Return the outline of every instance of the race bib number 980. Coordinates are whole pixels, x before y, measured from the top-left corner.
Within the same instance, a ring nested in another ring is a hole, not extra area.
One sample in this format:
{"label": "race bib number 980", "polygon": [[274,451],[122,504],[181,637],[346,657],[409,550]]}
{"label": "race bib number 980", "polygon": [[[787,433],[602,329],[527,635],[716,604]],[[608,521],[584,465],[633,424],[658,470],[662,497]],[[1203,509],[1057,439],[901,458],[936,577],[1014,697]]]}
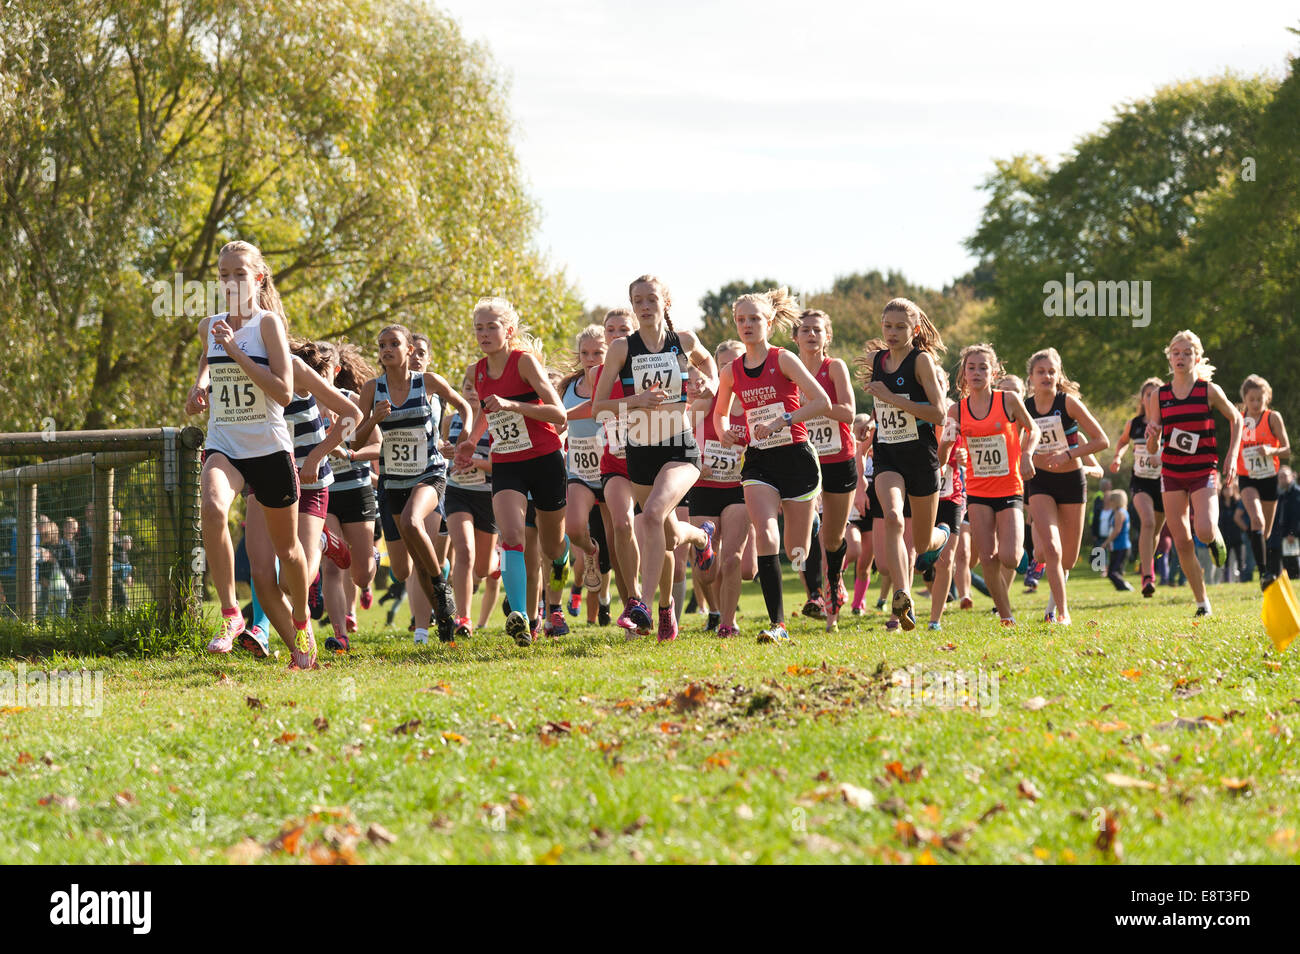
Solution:
{"label": "race bib number 980", "polygon": [[570,435],[568,439],[568,471],[586,483],[598,483],[600,478],[601,441],[599,435],[584,437],[577,437]]}

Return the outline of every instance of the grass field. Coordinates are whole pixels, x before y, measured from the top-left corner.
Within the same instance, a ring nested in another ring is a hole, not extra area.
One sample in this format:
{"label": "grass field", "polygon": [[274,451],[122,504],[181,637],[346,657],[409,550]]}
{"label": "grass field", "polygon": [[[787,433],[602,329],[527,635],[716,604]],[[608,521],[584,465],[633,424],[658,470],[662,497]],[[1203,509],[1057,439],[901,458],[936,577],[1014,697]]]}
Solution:
{"label": "grass field", "polygon": [[[1216,616],[1194,622],[1189,590],[1161,588],[1153,600],[1118,593],[1096,578],[1072,580],[1074,627],[1029,623],[1002,631],[980,597],[975,611],[950,610],[942,632],[885,633],[883,616],[870,611],[827,635],[819,622],[792,619],[792,645],[756,645],[762,603],[755,587],[745,587],[741,639],[723,642],[702,634],[702,617],[691,617],[677,643],[624,642],[621,630],[580,627],[562,641],[521,650],[493,631],[458,646],[413,647],[406,632],[381,631],[376,610],[368,614],[352,654],[305,675],[240,654],[220,660],[193,653],[157,659],[27,659],[28,668],[104,669],[103,714],[36,705],[0,713],[0,862],[670,862],[1115,863],[1283,862],[1297,856],[1296,795],[1300,774],[1292,735],[1300,726],[1296,652],[1276,654],[1259,625],[1259,591],[1253,584],[1212,587]],[[970,698],[944,693],[913,669],[911,692],[896,673],[916,665],[937,676],[965,674]],[[1015,599],[1022,621],[1040,617],[1047,587]],[[786,606],[802,605],[791,578]]]}

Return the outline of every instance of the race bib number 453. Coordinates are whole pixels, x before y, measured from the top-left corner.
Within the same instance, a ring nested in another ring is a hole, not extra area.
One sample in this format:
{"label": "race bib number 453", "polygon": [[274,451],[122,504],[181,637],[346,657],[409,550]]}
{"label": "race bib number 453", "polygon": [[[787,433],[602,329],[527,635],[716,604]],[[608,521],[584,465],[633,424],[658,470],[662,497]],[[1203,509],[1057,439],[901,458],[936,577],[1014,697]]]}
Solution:
{"label": "race bib number 453", "polygon": [[521,414],[511,411],[497,411],[488,413],[489,428],[492,438],[492,453],[497,454],[515,453],[531,449],[532,445],[525,418]]}

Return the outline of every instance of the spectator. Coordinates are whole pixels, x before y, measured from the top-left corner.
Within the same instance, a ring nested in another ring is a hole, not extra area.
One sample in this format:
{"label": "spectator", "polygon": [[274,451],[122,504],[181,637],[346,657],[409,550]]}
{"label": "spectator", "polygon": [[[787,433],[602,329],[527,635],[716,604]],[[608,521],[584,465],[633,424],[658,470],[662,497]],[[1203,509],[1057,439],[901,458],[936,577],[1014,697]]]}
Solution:
{"label": "spectator", "polygon": [[1249,527],[1249,517],[1235,488],[1219,487],[1219,529],[1226,545],[1227,556],[1222,569],[1222,582],[1231,582],[1235,579],[1245,581],[1250,579],[1244,550],[1249,550],[1244,533]]}
{"label": "spectator", "polygon": [[79,524],[76,518],[69,516],[64,519],[60,539],[54,549],[57,560],[69,585],[72,606],[78,606],[84,602],[86,580],[78,559],[78,542]]}
{"label": "spectator", "polygon": [[1112,488],[1112,483],[1109,478],[1103,477],[1100,482],[1100,492],[1092,501],[1091,530],[1093,538],[1093,547],[1100,547],[1109,533],[1109,526],[1103,527],[1103,521],[1107,512],[1106,507],[1106,498]]}
{"label": "spectator", "polygon": [[1300,578],[1300,491],[1291,468],[1283,465],[1278,472],[1279,489],[1274,521],[1268,544],[1269,570],[1275,577],[1284,566],[1291,580]]}
{"label": "spectator", "polygon": [[1134,587],[1124,579],[1124,567],[1130,548],[1130,520],[1127,507],[1127,494],[1121,490],[1109,492],[1106,499],[1110,526],[1103,545],[1110,551],[1107,576],[1117,591],[1131,591]]}
{"label": "spectator", "polygon": [[133,546],[133,537],[120,533],[123,520],[121,510],[114,510],[112,517],[111,551],[112,555],[113,609],[126,609],[128,604],[127,587],[133,585],[133,567],[130,560],[130,552]]}
{"label": "spectator", "polygon": [[45,516],[39,526],[38,532],[40,544],[37,556],[37,575],[39,587],[39,615],[43,617],[51,615],[62,617],[67,615],[71,592],[64,572],[58,561],[57,552],[60,542],[59,526]]}

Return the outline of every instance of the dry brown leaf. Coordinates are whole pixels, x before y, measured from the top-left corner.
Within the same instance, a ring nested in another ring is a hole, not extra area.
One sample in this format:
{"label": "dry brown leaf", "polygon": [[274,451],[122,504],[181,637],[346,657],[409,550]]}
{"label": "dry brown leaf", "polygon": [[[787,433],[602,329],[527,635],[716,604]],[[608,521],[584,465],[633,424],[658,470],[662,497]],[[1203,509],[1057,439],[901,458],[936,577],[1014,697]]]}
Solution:
{"label": "dry brown leaf", "polygon": [[394,843],[398,838],[379,823],[371,823],[366,830],[365,836],[371,843],[388,845]]}
{"label": "dry brown leaf", "polygon": [[264,705],[260,699],[260,698],[250,696],[246,696],[246,705],[251,709],[263,709]]}
{"label": "dry brown leaf", "polygon": [[1031,801],[1035,801],[1042,796],[1036,788],[1033,783],[1027,780],[1021,780],[1017,786],[1018,795]]}
{"label": "dry brown leaf", "polygon": [[445,731],[441,733],[441,738],[446,742],[454,742],[460,744],[466,744],[468,740],[464,736],[452,731]]}
{"label": "dry brown leaf", "polygon": [[1230,791],[1238,793],[1243,793],[1249,791],[1253,786],[1254,782],[1253,778],[1221,777],[1221,782],[1224,787]]}
{"label": "dry brown leaf", "polygon": [[412,718],[390,730],[394,734],[408,734],[413,733],[423,722],[418,718]]}
{"label": "dry brown leaf", "polygon": [[868,810],[874,806],[875,802],[874,794],[869,790],[847,783],[841,783],[838,790],[844,802],[852,807],[862,810]]}
{"label": "dry brown leaf", "polygon": [[1048,704],[1046,699],[1041,696],[1035,696],[1028,699],[1023,703],[1023,707],[1030,711],[1037,711],[1042,709]]}
{"label": "dry brown leaf", "polygon": [[261,857],[265,852],[265,848],[255,840],[249,837],[245,838],[225,850],[224,855],[233,864],[249,864]]}
{"label": "dry brown leaf", "polygon": [[329,723],[327,718],[323,716],[319,716],[313,720],[313,726],[317,731],[322,733],[328,731],[329,727]]}
{"label": "dry brown leaf", "polygon": [[1153,790],[1158,787],[1151,782],[1135,778],[1118,773],[1108,772],[1103,775],[1103,779],[1110,784],[1118,787],[1129,788],[1135,788],[1149,790]]}

